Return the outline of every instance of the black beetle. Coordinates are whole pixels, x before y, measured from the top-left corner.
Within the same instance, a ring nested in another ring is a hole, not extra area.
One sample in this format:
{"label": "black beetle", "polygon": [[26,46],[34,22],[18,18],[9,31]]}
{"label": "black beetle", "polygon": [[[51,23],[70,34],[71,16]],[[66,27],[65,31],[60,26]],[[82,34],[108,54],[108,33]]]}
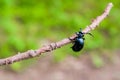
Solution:
{"label": "black beetle", "polygon": [[77,35],[77,36],[74,41],[74,45],[72,46],[72,50],[76,52],[80,51],[84,46],[84,42],[85,38],[84,39],[84,34],[81,30],[75,34]]}

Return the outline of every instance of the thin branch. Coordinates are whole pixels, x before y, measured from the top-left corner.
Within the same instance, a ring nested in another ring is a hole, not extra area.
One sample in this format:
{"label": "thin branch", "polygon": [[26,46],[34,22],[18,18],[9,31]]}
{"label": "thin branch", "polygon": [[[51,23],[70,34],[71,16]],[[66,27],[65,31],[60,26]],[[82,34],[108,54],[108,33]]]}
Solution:
{"label": "thin branch", "polygon": [[[25,52],[16,54],[16,55],[3,59],[0,59],[0,65],[4,65],[11,64],[15,62],[21,61],[22,60],[31,58],[35,57],[39,55],[41,55],[41,53],[49,52],[56,49],[61,47],[72,42],[70,41],[73,40],[76,38],[76,34],[72,35],[71,37],[67,38],[64,39],[55,43],[52,43],[48,45],[42,47],[36,50],[29,50]],[[96,19],[95,18],[93,22],[82,31],[84,33],[88,33],[92,30],[95,29],[104,18],[107,17],[107,16],[109,13],[113,5],[112,3],[109,3],[105,9],[105,10],[102,15],[98,16]]]}
{"label": "thin branch", "polygon": [[90,32],[90,31],[95,29],[100,23],[103,19],[107,17],[110,11],[113,6],[113,4],[111,3],[109,3],[104,11],[102,15],[98,16],[97,18],[93,20],[92,24],[86,27],[83,31],[83,33],[87,33]]}

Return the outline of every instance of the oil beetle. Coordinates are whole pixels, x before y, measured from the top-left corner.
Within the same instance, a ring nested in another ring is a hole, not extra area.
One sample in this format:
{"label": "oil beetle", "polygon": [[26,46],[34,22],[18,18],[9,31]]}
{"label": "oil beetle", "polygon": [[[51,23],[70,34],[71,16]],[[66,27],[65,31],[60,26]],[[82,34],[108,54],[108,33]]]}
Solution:
{"label": "oil beetle", "polygon": [[74,41],[74,45],[72,46],[72,50],[76,52],[80,51],[84,46],[84,42],[85,38],[84,39],[84,34],[81,30],[75,34],[77,35],[77,36]]}
{"label": "oil beetle", "polygon": [[[72,46],[72,50],[76,52],[80,51],[84,46],[84,39],[85,41],[84,34],[86,34],[82,32],[80,28],[80,31],[76,33],[77,36],[73,42],[74,42],[74,45]],[[91,35],[92,36],[94,36],[90,33],[85,33]]]}

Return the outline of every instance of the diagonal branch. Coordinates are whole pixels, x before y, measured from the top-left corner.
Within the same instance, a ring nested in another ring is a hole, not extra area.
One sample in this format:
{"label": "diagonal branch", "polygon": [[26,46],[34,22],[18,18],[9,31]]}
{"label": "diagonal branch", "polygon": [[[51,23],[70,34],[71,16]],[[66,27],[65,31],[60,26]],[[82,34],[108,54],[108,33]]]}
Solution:
{"label": "diagonal branch", "polygon": [[[0,59],[0,65],[4,65],[11,64],[15,62],[21,61],[22,60],[31,58],[35,57],[39,55],[41,55],[41,53],[49,52],[56,49],[61,47],[72,42],[70,41],[73,40],[76,38],[76,34],[72,35],[71,37],[67,38],[64,39],[55,43],[52,43],[48,45],[42,47],[36,50],[29,50],[25,52],[16,54],[16,55],[6,58],[2,59]],[[113,5],[112,3],[109,3],[105,9],[105,10],[102,15],[98,16],[97,18],[93,20],[94,21],[81,32],[85,33],[89,33],[90,31],[95,29],[104,18],[106,18],[110,11]]]}

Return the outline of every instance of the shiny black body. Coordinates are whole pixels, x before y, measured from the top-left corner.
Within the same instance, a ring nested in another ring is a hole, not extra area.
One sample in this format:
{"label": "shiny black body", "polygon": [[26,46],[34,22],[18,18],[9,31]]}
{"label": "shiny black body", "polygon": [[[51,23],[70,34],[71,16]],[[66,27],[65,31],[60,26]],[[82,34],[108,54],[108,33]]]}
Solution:
{"label": "shiny black body", "polygon": [[76,33],[77,36],[74,41],[74,45],[72,46],[72,50],[76,52],[80,51],[84,46],[84,32],[83,34],[80,30],[80,32]]}

